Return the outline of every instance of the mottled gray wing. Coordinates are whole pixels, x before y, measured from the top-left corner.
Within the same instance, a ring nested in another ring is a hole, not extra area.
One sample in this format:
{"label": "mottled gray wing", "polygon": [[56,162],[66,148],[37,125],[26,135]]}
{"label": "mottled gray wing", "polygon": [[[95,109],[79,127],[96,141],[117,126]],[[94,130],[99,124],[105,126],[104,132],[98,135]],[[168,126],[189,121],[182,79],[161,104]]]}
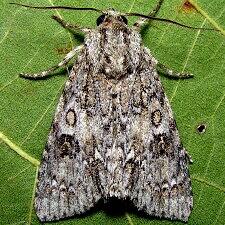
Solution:
{"label": "mottled gray wing", "polygon": [[50,221],[72,216],[76,214],[80,214],[91,208],[101,197],[95,178],[95,163],[93,160],[94,145],[91,134],[87,126],[89,124],[85,107],[86,101],[84,92],[86,79],[90,74],[85,70],[86,64],[82,61],[82,57],[80,57],[71,72],[69,81],[67,81],[62,95],[59,101],[46,146],[43,153],[43,157],[39,171],[35,200],[35,206],[37,215],[41,221]]}
{"label": "mottled gray wing", "polygon": [[[35,204],[38,217],[43,221],[55,220],[84,212],[94,205],[101,198],[117,197],[121,199],[130,198],[139,209],[145,211],[150,215],[175,219],[187,220],[192,208],[192,197],[190,180],[187,167],[188,161],[186,153],[181,144],[176,126],[169,103],[165,95],[156,70],[156,61],[146,50],[141,47],[137,33],[130,33],[130,48],[121,41],[123,30],[114,29],[115,34],[107,33],[107,38],[99,39],[98,34],[86,39],[86,46],[91,45],[79,57],[70,75],[70,79],[67,83],[57,109],[39,173]],[[103,41],[105,53],[100,47]],[[115,38],[119,41],[115,46],[110,43],[116,43]],[[128,60],[123,62],[120,58]]]}
{"label": "mottled gray wing", "polygon": [[143,210],[150,215],[187,221],[192,208],[193,202],[190,177],[189,178],[188,165],[189,160],[185,150],[181,143],[175,121],[173,117],[171,108],[159,79],[156,69],[155,61],[146,48],[142,54],[142,60],[136,80],[133,86],[133,93],[135,93],[132,97],[131,108],[136,108],[138,115],[133,117],[133,121],[141,121],[137,127],[131,127],[131,134],[133,130],[139,130],[137,146],[134,161],[136,166],[134,171],[133,180],[134,185],[131,190],[130,197],[139,210]]}

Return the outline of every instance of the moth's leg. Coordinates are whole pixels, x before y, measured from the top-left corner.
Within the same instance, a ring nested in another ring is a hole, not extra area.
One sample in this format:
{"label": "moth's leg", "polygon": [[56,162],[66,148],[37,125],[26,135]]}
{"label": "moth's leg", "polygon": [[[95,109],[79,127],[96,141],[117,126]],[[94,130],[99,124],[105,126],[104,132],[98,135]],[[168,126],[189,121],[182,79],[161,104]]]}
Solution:
{"label": "moth's leg", "polygon": [[[140,18],[133,24],[133,28],[137,30],[141,30],[141,28],[151,21],[151,19],[145,18]],[[155,17],[159,11],[164,1],[165,0],[159,0],[157,4],[153,10],[148,14],[148,16]]]}
{"label": "moth's leg", "polygon": [[186,155],[189,162],[189,163],[193,163],[193,161],[191,155],[189,155],[189,153],[185,150],[184,150]]}
{"label": "moth's leg", "polygon": [[59,17],[55,15],[53,15],[52,18],[56,21],[64,28],[68,30],[69,32],[74,33],[77,31],[81,31],[85,33],[86,33],[92,29],[90,28],[84,28],[74,24],[69,23]]}
{"label": "moth's leg", "polygon": [[75,48],[67,54],[61,62],[54,66],[46,70],[39,73],[30,74],[24,73],[20,73],[20,76],[27,78],[33,78],[33,79],[46,77],[47,76],[53,72],[60,67],[62,67],[66,65],[75,55],[75,54],[83,48],[83,45],[82,45],[80,46],[79,46]]}
{"label": "moth's leg", "polygon": [[175,72],[167,67],[163,64],[162,63],[158,63],[157,66],[157,70],[162,73],[169,77],[173,78],[177,78],[182,79],[189,78],[193,77],[193,74],[188,73],[184,72],[179,73]]}

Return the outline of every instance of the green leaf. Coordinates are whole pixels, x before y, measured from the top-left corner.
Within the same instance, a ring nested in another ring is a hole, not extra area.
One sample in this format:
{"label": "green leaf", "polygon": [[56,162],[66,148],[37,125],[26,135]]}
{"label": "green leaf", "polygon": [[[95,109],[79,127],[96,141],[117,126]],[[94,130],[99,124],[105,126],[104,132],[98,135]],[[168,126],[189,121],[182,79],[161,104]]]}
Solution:
{"label": "green leaf", "polygon": [[[95,27],[95,21],[98,16],[97,12],[65,11],[46,11],[27,9],[7,4],[11,0],[2,0],[0,4],[0,63],[1,67],[0,82],[0,193],[0,224],[40,224],[33,209],[33,203],[38,161],[41,157],[47,137],[55,107],[67,76],[58,76],[48,79],[35,81],[19,78],[18,73],[23,72],[37,72],[56,64],[63,58],[61,51],[80,44],[80,39],[73,39],[70,35],[51,19],[51,14],[60,14],[65,20],[89,27]],[[225,17],[224,10],[225,0],[212,1],[208,0],[191,0],[192,4],[196,7],[197,11],[187,4],[182,8],[183,1],[173,0],[166,0],[159,15],[188,25],[219,29],[221,32],[192,30],[165,23],[153,22],[151,27],[143,32],[143,44],[149,48],[157,59],[171,68],[178,71],[187,71],[194,74],[194,78],[186,80],[173,80],[163,77],[161,79],[171,103],[183,143],[192,157],[194,162],[190,167],[194,197],[194,209],[187,224],[224,224],[225,218],[225,172],[224,168],[225,156],[225,43]],[[55,224],[134,224],[182,224],[182,222],[154,218],[128,212],[123,215],[111,216],[102,208],[82,217],[74,218],[54,223]],[[94,1],[66,1],[40,0],[36,2],[16,0],[20,3],[43,5],[69,5],[81,7],[96,7],[102,9],[113,8],[125,12],[129,11],[147,14],[157,1],[142,0],[130,1],[126,0]],[[205,126],[205,132],[200,133],[197,128],[201,125]],[[129,18],[131,25],[135,18]]]}

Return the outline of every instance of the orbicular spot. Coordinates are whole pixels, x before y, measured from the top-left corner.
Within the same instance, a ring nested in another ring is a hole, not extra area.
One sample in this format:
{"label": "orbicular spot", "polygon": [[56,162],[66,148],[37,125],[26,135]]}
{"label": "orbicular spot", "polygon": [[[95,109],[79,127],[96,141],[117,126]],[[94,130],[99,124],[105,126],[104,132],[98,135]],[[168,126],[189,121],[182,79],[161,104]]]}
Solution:
{"label": "orbicular spot", "polygon": [[76,115],[74,110],[73,109],[69,109],[66,115],[66,121],[69,126],[74,126],[76,122]]}
{"label": "orbicular spot", "polygon": [[156,126],[159,126],[161,123],[162,119],[162,115],[160,111],[159,110],[155,110],[157,111],[152,112],[151,116],[152,124]]}

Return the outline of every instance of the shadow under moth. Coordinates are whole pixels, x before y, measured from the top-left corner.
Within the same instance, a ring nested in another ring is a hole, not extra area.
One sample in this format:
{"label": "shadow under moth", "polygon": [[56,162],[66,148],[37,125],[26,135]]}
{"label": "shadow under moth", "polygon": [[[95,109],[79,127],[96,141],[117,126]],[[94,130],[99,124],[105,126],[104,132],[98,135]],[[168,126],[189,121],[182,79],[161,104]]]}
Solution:
{"label": "shadow under moth", "polygon": [[[189,27],[173,21],[156,17],[156,16],[164,0],[160,0],[154,9],[147,15],[135,13],[121,13],[111,9],[104,11],[93,8],[77,8],[62,6],[49,6],[45,7],[31,6],[13,3],[25,7],[43,9],[66,9],[98,11],[102,14],[97,20],[97,28],[85,28],[71,24],[56,16],[52,16],[61,26],[72,32],[81,31],[85,34],[84,44],[75,48],[67,54],[59,64],[39,73],[31,74],[22,73],[21,76],[28,78],[43,78],[62,66],[66,66],[73,57],[77,55],[57,107],[40,166],[35,198],[35,207],[38,218],[42,221],[53,221],[84,213],[94,206],[101,199],[106,200],[112,198],[127,199],[140,210],[151,216],[187,221],[193,206],[191,182],[188,170],[188,164],[190,159],[181,143],[176,125],[169,102],[165,94],[157,70],[162,70],[171,77],[183,78],[190,77],[192,74],[182,73],[175,73],[156,60],[152,55],[149,49],[143,46],[140,35],[140,31],[149,21],[156,20]],[[126,16],[140,16],[132,28],[128,27]]]}

